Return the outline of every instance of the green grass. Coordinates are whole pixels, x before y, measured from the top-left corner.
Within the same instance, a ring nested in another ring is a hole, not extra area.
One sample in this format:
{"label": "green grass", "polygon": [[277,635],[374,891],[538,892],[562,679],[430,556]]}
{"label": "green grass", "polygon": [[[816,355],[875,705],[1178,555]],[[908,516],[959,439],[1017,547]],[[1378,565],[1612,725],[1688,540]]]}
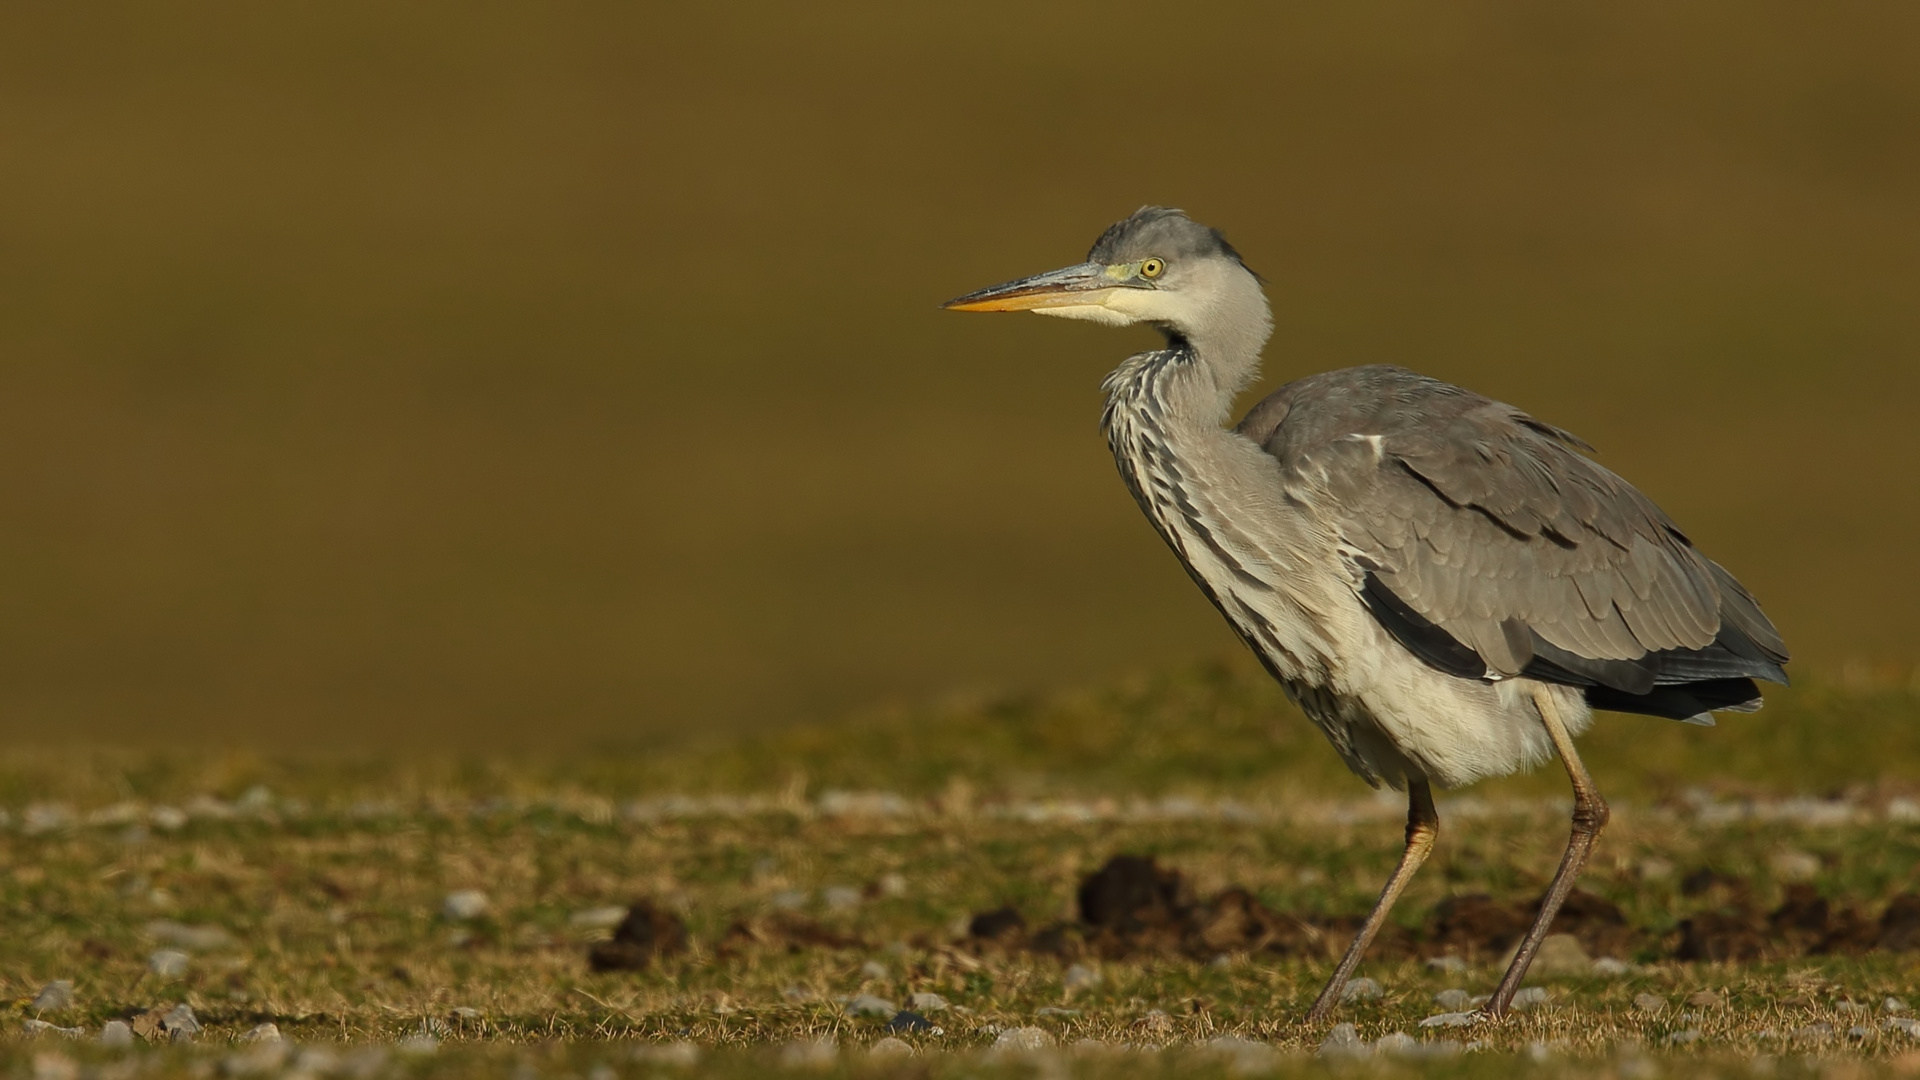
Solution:
{"label": "green grass", "polygon": [[[1227,1035],[1271,1045],[1278,1070],[1307,1069],[1325,1031],[1296,1023],[1328,969],[1323,958],[1158,955],[1082,960],[1100,972],[1097,986],[1068,990],[1063,958],[969,948],[958,931],[970,914],[1011,903],[1035,926],[1072,917],[1076,883],[1115,852],[1151,853],[1205,894],[1244,885],[1275,910],[1319,918],[1363,912],[1397,854],[1399,807],[1364,790],[1257,673],[1226,664],[1096,691],[896,713],[747,741],[554,761],[466,759],[402,762],[61,754],[10,755],[1,767],[0,997],[17,1032],[46,980],[74,979],[76,1004],[44,1019],[96,1033],[106,1021],[186,1000],[206,1027],[195,1046],[109,1051],[54,1035],[0,1037],[0,1070],[91,1068],[187,1073],[251,1068],[233,1038],[266,1021],[300,1044],[347,1054],[430,1030],[443,1040],[435,1055],[391,1056],[382,1068],[418,1075],[633,1074],[686,1070],[635,1053],[683,1041],[703,1048],[698,1071],[745,1076],[782,1068],[794,1040],[834,1038],[833,1073],[946,1076],[1031,1072],[1030,1065],[986,1056],[1000,1027],[1040,1026],[1065,1048],[1083,1039],[1160,1049],[1061,1053],[1046,1068],[1078,1075],[1216,1075],[1257,1063],[1204,1045]],[[1498,958],[1449,976],[1410,960],[1380,959],[1363,967],[1388,993],[1345,1012],[1366,1039],[1391,1031],[1481,1042],[1475,1053],[1418,1068],[1474,1075],[1534,1071],[1533,1053],[1594,1075],[1642,1070],[1641,1055],[1729,1065],[1762,1055],[1787,1072],[1819,1073],[1833,1057],[1904,1070],[1919,1042],[1841,1008],[1900,995],[1920,1004],[1920,953],[1810,957],[1741,966],[1672,961],[1679,921],[1728,902],[1681,888],[1686,872],[1703,867],[1745,879],[1763,910],[1802,874],[1831,902],[1875,915],[1889,896],[1920,884],[1920,830],[1891,802],[1920,792],[1919,702],[1908,693],[1855,694],[1814,686],[1777,694],[1767,710],[1708,731],[1636,718],[1605,716],[1587,742],[1591,767],[1616,804],[1616,819],[1583,882],[1646,931],[1626,976],[1548,981],[1550,1007],[1470,1030],[1422,1031],[1435,990],[1490,990]],[[1510,900],[1538,894],[1564,840],[1564,781],[1548,771],[1444,800],[1441,847],[1396,914],[1412,931],[1445,896],[1477,891]],[[694,947],[643,972],[592,973],[584,951],[607,931],[577,925],[575,912],[645,897],[683,913]],[[868,1058],[880,1022],[846,1017],[838,999],[866,992],[896,1001],[930,990],[955,1004],[905,1063]],[[861,943],[852,948],[723,947],[733,924],[788,905]],[[233,943],[196,952],[184,976],[163,980],[147,972],[156,919],[226,929]],[[1843,799],[1852,816],[1701,814],[1700,805],[1803,796]],[[896,812],[835,814],[834,789],[898,793]],[[447,892],[470,887],[490,896],[486,917],[454,923],[440,913]],[[1699,990],[1724,991],[1726,1005],[1687,1006]],[[864,891],[856,903],[829,905],[833,888]],[[677,793],[706,798],[691,809],[659,801]],[[1651,1012],[1633,1004],[1644,993],[1667,1003]],[[184,825],[157,807],[186,807]]]}

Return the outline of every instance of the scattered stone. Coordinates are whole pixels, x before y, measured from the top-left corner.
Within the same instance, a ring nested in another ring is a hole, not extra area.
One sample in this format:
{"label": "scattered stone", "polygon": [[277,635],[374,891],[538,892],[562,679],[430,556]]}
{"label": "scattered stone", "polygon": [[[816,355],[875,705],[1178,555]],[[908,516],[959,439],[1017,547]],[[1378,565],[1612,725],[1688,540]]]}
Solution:
{"label": "scattered stone", "polygon": [[1663,1040],[1666,1045],[1673,1046],[1678,1046],[1691,1044],[1702,1037],[1702,1032],[1698,1029],[1690,1028],[1669,1033]]}
{"label": "scattered stone", "polygon": [[1005,1030],[999,1033],[989,1051],[996,1056],[1044,1051],[1054,1045],[1053,1036],[1044,1029],[1032,1026],[1024,1026]]}
{"label": "scattered stone", "polygon": [[1643,992],[1636,995],[1633,1000],[1634,1007],[1639,1011],[1652,1013],[1660,1011],[1667,1007],[1667,1002],[1664,998],[1650,993]]}
{"label": "scattered stone", "polygon": [[1806,851],[1793,848],[1782,848],[1773,852],[1768,859],[1768,866],[1773,875],[1782,882],[1793,883],[1810,882],[1818,876],[1822,868],[1821,859]]}
{"label": "scattered stone", "polygon": [[433,1035],[422,1033],[414,1033],[401,1039],[395,1044],[395,1048],[399,1053],[412,1057],[421,1057],[436,1054],[441,1041]]}
{"label": "scattered stone", "polygon": [[78,1027],[63,1027],[37,1019],[28,1019],[23,1022],[22,1033],[29,1037],[36,1037],[42,1035],[60,1035],[72,1038],[78,1038],[85,1034],[84,1030]]}
{"label": "scattered stone", "polygon": [[1724,1007],[1726,1003],[1726,997],[1721,992],[1709,989],[1694,992],[1687,999],[1687,1005],[1696,1008],[1717,1008]]}
{"label": "scattered stone", "polygon": [[939,994],[931,992],[919,992],[909,995],[908,1004],[912,1009],[922,1013],[935,1013],[949,1009],[949,1002]]}
{"label": "scattered stone", "polygon": [[225,929],[215,926],[197,926],[166,920],[156,920],[145,925],[144,930],[148,936],[165,945],[170,945],[187,952],[203,952],[220,950],[232,947],[237,944],[235,937]]}
{"label": "scattered stone", "polygon": [[1920,1020],[1902,1017],[1890,1017],[1882,1019],[1882,1027],[1889,1031],[1897,1031],[1914,1038],[1920,1038]]}
{"label": "scattered stone", "polygon": [[643,970],[657,957],[682,953],[688,948],[689,940],[686,924],[675,914],[641,899],[630,906],[610,941],[593,944],[588,951],[589,966],[593,971]]}
{"label": "scattered stone", "polygon": [[1351,1023],[1343,1023],[1333,1026],[1316,1051],[1319,1057],[1363,1057],[1371,1054],[1371,1047],[1359,1037],[1356,1026]]}
{"label": "scattered stone", "polygon": [[892,1001],[871,994],[862,994],[854,997],[845,1005],[845,1012],[852,1017],[873,1016],[892,1016],[899,1011],[898,1006]]}
{"label": "scattered stone", "polygon": [[1425,964],[1429,970],[1446,974],[1457,974],[1465,972],[1468,966],[1465,960],[1457,956],[1451,955],[1445,955],[1428,959]]}
{"label": "scattered stone", "polygon": [[1454,1011],[1434,1015],[1420,1021],[1419,1026],[1424,1028],[1469,1026],[1476,1022],[1478,1014],[1472,1011]]}
{"label": "scattered stone", "polygon": [[806,906],[811,899],[810,894],[804,891],[788,889],[777,892],[769,899],[769,906],[776,910],[797,910]]}
{"label": "scattered stone", "polygon": [[160,1018],[160,1026],[177,1041],[183,1033],[187,1037],[199,1034],[202,1029],[191,1006],[184,1002],[178,1004],[170,1011]]}
{"label": "scattered stone", "polygon": [[283,1041],[283,1037],[275,1022],[264,1022],[250,1029],[238,1037],[238,1041],[245,1043],[268,1041],[278,1042]]}
{"label": "scattered stone", "polygon": [[173,832],[185,827],[189,821],[188,815],[182,810],[172,806],[162,805],[154,807],[149,813],[148,819],[151,826],[165,832]]}
{"label": "scattered stone", "polygon": [[1576,936],[1565,933],[1553,933],[1544,938],[1529,970],[1531,976],[1541,978],[1581,977],[1591,973],[1593,962]]}
{"label": "scattered stone", "polygon": [[1890,1015],[1898,1015],[1909,1011],[1908,1003],[1904,999],[1890,996],[1883,1001],[1882,1011]]}
{"label": "scattered stone", "polygon": [[1384,995],[1383,987],[1375,980],[1365,977],[1351,979],[1341,991],[1340,1002],[1367,1001],[1378,1000]]}
{"label": "scattered stone", "polygon": [[1036,1015],[1044,1017],[1076,1017],[1081,1015],[1081,1010],[1054,1006],[1045,1006],[1036,1010]]}
{"label": "scattered stone", "polygon": [[1458,988],[1450,988],[1437,992],[1433,996],[1433,1002],[1442,1008],[1451,1011],[1463,1011],[1471,1004],[1471,998],[1466,990]]}
{"label": "scattered stone", "polygon": [[1817,1042],[1833,1037],[1835,1030],[1832,1025],[1824,1022],[1818,1022],[1801,1027],[1792,1032],[1790,1037],[1797,1042]]}
{"label": "scattered stone", "polygon": [[794,1069],[823,1070],[834,1066],[838,1058],[838,1046],[833,1038],[826,1038],[796,1040],[785,1045],[782,1049],[779,1058],[781,1065]]}
{"label": "scattered stone", "polygon": [[73,1003],[74,983],[70,980],[53,980],[44,985],[36,994],[28,1007],[38,1013],[63,1011],[71,1007]]}
{"label": "scattered stone", "polygon": [[462,1006],[451,1009],[449,1013],[449,1019],[458,1024],[469,1025],[477,1025],[484,1021],[484,1014],[477,1008]]}
{"label": "scattered stone", "polygon": [[1545,988],[1539,987],[1528,987],[1522,989],[1515,994],[1510,1007],[1516,1011],[1526,1011],[1547,1005],[1551,1002],[1549,995]]}
{"label": "scattered stone", "polygon": [[124,1020],[113,1020],[105,1024],[99,1037],[100,1046],[112,1049],[124,1049],[134,1045],[135,1038],[132,1028]]}
{"label": "scattered stone", "polygon": [[899,898],[907,895],[909,884],[905,876],[897,872],[887,872],[879,877],[874,883],[872,891],[879,896],[889,898]]}
{"label": "scattered stone", "polygon": [[1085,965],[1075,963],[1070,966],[1063,975],[1063,988],[1069,992],[1092,988],[1100,983],[1101,979],[1099,972]]}
{"label": "scattered stone", "polygon": [[1613,957],[1601,957],[1593,961],[1592,968],[1592,975],[1607,978],[1619,978],[1630,974],[1633,969],[1631,965],[1620,959]]}
{"label": "scattered stone", "polygon": [[869,1049],[869,1056],[877,1058],[890,1059],[909,1057],[913,1055],[914,1051],[912,1046],[899,1038],[888,1036],[875,1042]]}
{"label": "scattered stone", "polygon": [[451,892],[443,899],[442,914],[445,919],[455,922],[461,922],[475,920],[487,914],[490,908],[490,900],[481,890],[468,889]]}
{"label": "scattered stone", "polygon": [[626,918],[628,909],[620,906],[603,906],[576,911],[569,916],[569,924],[574,927],[585,929],[608,929],[616,927]]}
{"label": "scattered stone", "polygon": [[1868,1007],[1849,998],[1835,1003],[1835,1011],[1845,1015],[1857,1015],[1866,1013],[1870,1011]]}
{"label": "scattered stone", "polygon": [[1872,1034],[1872,1029],[1868,1027],[1860,1025],[1856,1025],[1849,1028],[1848,1033],[1849,1040],[1859,1041],[1864,1040]]}
{"label": "scattered stone", "polygon": [[152,974],[162,979],[178,979],[186,973],[190,963],[190,958],[186,953],[176,950],[164,949],[153,952],[148,959],[148,968]]}
{"label": "scattered stone", "polygon": [[885,980],[890,978],[891,973],[885,965],[875,960],[869,960],[860,967],[859,974],[863,980]]}
{"label": "scattered stone", "polygon": [[848,886],[831,886],[822,891],[822,902],[829,910],[845,910],[859,906],[863,898],[861,890]]}
{"label": "scattered stone", "polygon": [[884,1029],[890,1032],[916,1033],[937,1033],[941,1030],[924,1015],[908,1010],[900,1010],[894,1014]]}
{"label": "scattered stone", "polygon": [[1410,1056],[1419,1052],[1419,1042],[1404,1032],[1394,1031],[1380,1037],[1373,1045],[1373,1053],[1397,1056]]}

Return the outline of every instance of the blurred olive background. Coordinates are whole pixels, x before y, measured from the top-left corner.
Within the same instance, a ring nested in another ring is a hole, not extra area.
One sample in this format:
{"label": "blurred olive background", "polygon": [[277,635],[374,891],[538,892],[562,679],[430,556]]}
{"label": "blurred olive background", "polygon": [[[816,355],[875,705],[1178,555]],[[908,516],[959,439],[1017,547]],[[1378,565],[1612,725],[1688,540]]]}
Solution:
{"label": "blurred olive background", "polygon": [[1088,681],[1232,650],[1232,639],[1123,494],[1096,428],[1099,377],[1152,333],[937,310],[949,295],[1079,259],[1103,226],[1148,201],[1181,206],[1223,229],[1269,282],[1278,321],[1263,388],[1327,367],[1391,360],[1467,384],[1583,434],[1761,594],[1808,672],[1908,671],[1920,651],[1914,409],[1920,378],[1920,6],[1746,3],[1213,5],[557,4],[14,5],[0,28],[0,738],[354,747],[643,746],[665,734],[826,718],[876,702]]}

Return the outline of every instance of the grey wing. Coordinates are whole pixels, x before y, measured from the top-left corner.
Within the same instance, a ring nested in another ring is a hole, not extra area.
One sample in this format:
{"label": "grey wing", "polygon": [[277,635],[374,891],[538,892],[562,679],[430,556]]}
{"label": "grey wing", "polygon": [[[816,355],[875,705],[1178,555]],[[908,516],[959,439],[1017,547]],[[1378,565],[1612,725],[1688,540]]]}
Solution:
{"label": "grey wing", "polygon": [[1579,440],[1499,402],[1396,368],[1360,368],[1300,381],[1258,406],[1240,429],[1280,460],[1290,492],[1332,525],[1354,562],[1364,602],[1394,637],[1432,666],[1468,678],[1532,677],[1584,688],[1595,706],[1685,719],[1715,709],[1757,707],[1756,678],[1785,682],[1786,647],[1753,598],[1729,573],[1697,551],[1667,515],[1631,485],[1578,452]]}

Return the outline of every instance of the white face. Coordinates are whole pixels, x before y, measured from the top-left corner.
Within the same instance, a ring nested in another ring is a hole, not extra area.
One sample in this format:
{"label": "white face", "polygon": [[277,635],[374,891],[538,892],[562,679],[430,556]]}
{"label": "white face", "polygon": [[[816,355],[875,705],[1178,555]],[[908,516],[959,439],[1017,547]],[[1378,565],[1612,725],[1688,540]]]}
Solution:
{"label": "white face", "polygon": [[[1077,303],[1050,305],[1031,309],[1037,314],[1122,326],[1148,322],[1177,326],[1188,325],[1207,297],[1220,283],[1213,280],[1223,268],[1200,263],[1180,267],[1167,265],[1163,276],[1150,288],[1120,286],[1076,294]],[[1138,275],[1140,264],[1108,268],[1107,275],[1121,281]]]}

